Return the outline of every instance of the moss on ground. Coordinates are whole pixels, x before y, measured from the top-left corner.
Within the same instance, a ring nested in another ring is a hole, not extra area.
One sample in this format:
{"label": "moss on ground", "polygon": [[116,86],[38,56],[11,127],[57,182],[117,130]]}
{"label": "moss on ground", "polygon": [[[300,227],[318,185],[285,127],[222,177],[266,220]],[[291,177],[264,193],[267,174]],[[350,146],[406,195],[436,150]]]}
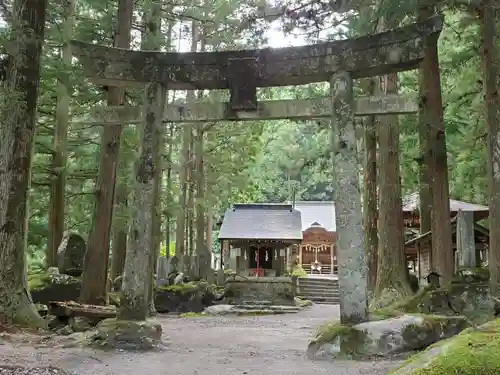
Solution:
{"label": "moss on ground", "polygon": [[48,287],[53,284],[69,285],[72,284],[79,283],[82,281],[80,279],[69,275],[64,274],[50,273],[45,270],[41,270],[34,273],[28,273],[28,289],[31,291],[35,291],[44,289]]}
{"label": "moss on ground", "polygon": [[305,299],[304,299],[300,297],[295,297],[294,300],[296,305],[303,308],[303,307],[307,307],[312,305],[313,304],[312,301]]}
{"label": "moss on ground", "polygon": [[158,287],[157,290],[159,292],[167,292],[177,294],[182,294],[191,293],[197,290],[197,286],[193,283],[188,283],[184,284],[168,285]]}
{"label": "moss on ground", "polygon": [[186,312],[179,315],[179,317],[184,318],[193,318],[204,317],[209,316],[203,313],[190,312]]}
{"label": "moss on ground", "polygon": [[[474,375],[478,374],[493,375],[500,375],[500,319],[496,319],[481,326],[477,329],[470,328],[449,339],[435,344],[427,349],[427,350],[409,358],[402,367],[391,372],[390,374],[397,375],[401,374],[414,375]],[[439,354],[427,358],[430,352],[438,349]],[[415,365],[414,370],[404,371],[405,367]]]}

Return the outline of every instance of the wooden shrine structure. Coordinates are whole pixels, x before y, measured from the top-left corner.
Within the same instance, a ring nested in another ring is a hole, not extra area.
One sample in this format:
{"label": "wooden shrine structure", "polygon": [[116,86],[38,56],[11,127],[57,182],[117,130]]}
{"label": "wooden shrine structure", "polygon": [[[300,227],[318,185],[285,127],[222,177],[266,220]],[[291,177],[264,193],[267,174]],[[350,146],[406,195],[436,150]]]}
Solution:
{"label": "wooden shrine structure", "polygon": [[[301,119],[324,117],[331,118],[333,139],[335,204],[337,212],[337,255],[339,266],[339,277],[341,322],[352,323],[364,321],[368,318],[367,270],[364,247],[354,116],[414,113],[419,109],[416,101],[410,98],[387,96],[354,99],[353,80],[366,77],[416,69],[423,59],[426,45],[437,43],[443,24],[443,17],[435,16],[417,23],[373,35],[306,46],[274,49],[270,48],[251,50],[190,53],[174,53],[128,50],[75,41],[71,42],[72,52],[79,61],[86,75],[93,83],[105,86],[146,88],[144,107],[103,107],[95,110],[99,120],[91,119],[92,123],[121,125],[140,121],[146,130],[142,140],[149,145],[141,150],[140,175],[146,175],[154,169],[152,140],[148,138],[162,122],[182,122],[272,119],[282,118]],[[316,82],[330,82],[330,97],[317,100],[258,102],[256,88],[307,84]],[[165,106],[166,90],[208,90],[229,89],[230,97],[229,103],[211,104],[200,103],[181,106]],[[153,208],[153,196],[149,192],[139,200],[139,211]],[[139,273],[146,270],[146,265],[141,263]],[[144,227],[144,234],[138,232],[138,236],[146,236],[148,232]]]}
{"label": "wooden shrine structure", "polygon": [[230,269],[235,273],[242,276],[273,277],[280,277],[286,273],[289,248],[302,242],[301,219],[300,212],[294,209],[292,205],[266,203],[268,204],[234,204],[232,208],[225,212],[219,234],[219,239],[221,251],[222,266],[226,269]]}
{"label": "wooden shrine structure", "polygon": [[315,221],[312,225],[303,232],[303,239],[299,247],[299,263],[306,272],[310,274],[335,274],[338,272],[336,255],[336,233],[328,230]]}

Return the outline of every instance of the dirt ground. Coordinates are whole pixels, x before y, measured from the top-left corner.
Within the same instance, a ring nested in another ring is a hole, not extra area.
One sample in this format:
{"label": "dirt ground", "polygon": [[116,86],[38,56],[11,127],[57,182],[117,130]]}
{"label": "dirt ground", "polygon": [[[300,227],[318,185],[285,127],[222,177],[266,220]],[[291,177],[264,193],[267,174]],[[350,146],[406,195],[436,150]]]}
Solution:
{"label": "dirt ground", "polygon": [[269,375],[304,374],[355,375],[359,374],[372,375],[381,375],[397,363],[388,361],[366,362],[340,361],[311,361],[305,358],[305,349],[316,327],[320,324],[338,317],[339,311],[337,306],[314,306],[300,313],[274,316],[236,317],[210,317],[188,318],[160,317],[156,320],[162,324],[165,344],[165,349],[156,352],[142,353],[118,352],[106,352],[77,348],[34,348],[26,345],[0,344],[0,364],[19,364],[29,366],[38,366],[45,365],[58,366],[73,374],[86,375],[168,374],[183,375],[213,375],[228,374]]}

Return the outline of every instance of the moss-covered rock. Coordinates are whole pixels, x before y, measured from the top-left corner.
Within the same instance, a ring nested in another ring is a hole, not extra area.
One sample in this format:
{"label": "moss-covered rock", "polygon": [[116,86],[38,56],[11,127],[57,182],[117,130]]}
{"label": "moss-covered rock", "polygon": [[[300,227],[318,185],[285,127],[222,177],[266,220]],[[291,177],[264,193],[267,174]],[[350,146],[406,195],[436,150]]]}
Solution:
{"label": "moss-covered rock", "polygon": [[313,302],[309,300],[301,298],[302,297],[295,297],[295,304],[296,306],[304,308],[305,307],[312,306],[313,304]]}
{"label": "moss-covered rock", "polygon": [[99,323],[94,331],[86,334],[86,343],[91,346],[107,349],[138,350],[142,351],[154,349],[160,345],[162,332],[161,325],[148,321],[126,321],[114,319],[106,319]]}
{"label": "moss-covered rock", "polygon": [[378,320],[362,323],[352,326],[346,326],[336,322],[331,323],[321,326],[318,330],[315,337],[310,343],[307,349],[307,353],[310,358],[365,358],[375,356],[390,356],[422,349],[440,340],[453,336],[468,326],[467,320],[462,317],[453,317],[418,314],[414,315],[403,315],[382,320]]}
{"label": "moss-covered rock", "polygon": [[52,273],[45,271],[39,271],[41,272],[33,273],[28,275],[28,286],[34,303],[48,305],[50,301],[73,301],[79,298],[82,282],[79,278],[64,274]]}
{"label": "moss-covered rock", "polygon": [[374,314],[392,316],[405,313],[414,313],[433,314],[453,316],[460,315],[465,316],[474,322],[484,322],[493,318],[495,307],[495,303],[491,295],[490,288],[488,282],[489,276],[487,270],[481,269],[476,269],[472,270],[461,270],[453,279],[449,284],[440,288],[434,288],[430,286],[421,289],[414,295],[408,298],[396,302],[382,309],[374,310]]}
{"label": "moss-covered rock", "polygon": [[487,323],[475,329],[471,328],[465,330],[458,335],[447,340],[438,343],[430,347],[425,351],[411,357],[399,368],[389,374],[394,375],[465,375],[488,374],[495,375],[500,374],[500,318]]}
{"label": "moss-covered rock", "polygon": [[291,277],[269,277],[249,278],[237,276],[232,278],[228,278],[225,285],[226,289],[224,296],[225,303],[237,305],[246,303],[250,301],[256,302],[259,301],[265,301],[273,305],[287,305],[291,306],[295,305],[294,294],[295,288]]}
{"label": "moss-covered rock", "polygon": [[219,291],[216,286],[203,282],[192,282],[190,283],[176,285],[164,286],[157,288],[155,292],[155,306],[158,313],[186,313],[190,312],[195,313],[202,313],[206,307],[212,305],[214,301],[218,299],[218,293]]}

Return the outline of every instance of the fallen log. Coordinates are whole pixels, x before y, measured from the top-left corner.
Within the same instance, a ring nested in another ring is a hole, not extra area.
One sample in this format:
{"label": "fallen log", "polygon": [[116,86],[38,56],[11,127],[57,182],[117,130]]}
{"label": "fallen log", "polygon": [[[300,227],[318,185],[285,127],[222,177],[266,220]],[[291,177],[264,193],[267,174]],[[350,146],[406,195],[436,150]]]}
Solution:
{"label": "fallen log", "polygon": [[69,301],[70,302],[56,301],[50,301],[48,308],[48,314],[56,316],[60,318],[79,317],[84,317],[94,321],[99,321],[104,319],[116,317],[116,306],[105,306],[87,305]]}

